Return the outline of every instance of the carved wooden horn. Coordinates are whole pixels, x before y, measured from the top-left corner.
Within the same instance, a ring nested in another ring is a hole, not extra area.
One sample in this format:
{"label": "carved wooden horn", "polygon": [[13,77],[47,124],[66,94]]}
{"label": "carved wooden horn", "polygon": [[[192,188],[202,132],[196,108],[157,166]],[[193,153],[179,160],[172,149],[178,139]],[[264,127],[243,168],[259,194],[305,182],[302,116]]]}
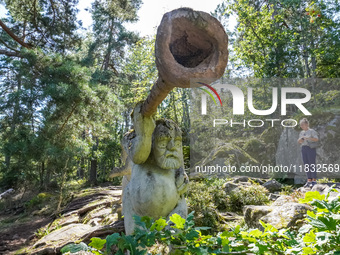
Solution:
{"label": "carved wooden horn", "polygon": [[[186,88],[190,87],[190,79],[195,78],[209,78],[213,81],[219,79],[224,73],[228,60],[228,37],[219,21],[206,12],[199,11],[195,11],[189,8],[179,8],[164,14],[157,31],[155,46],[155,52],[156,64],[158,71],[158,79],[151,89],[150,93],[141,108],[141,113],[145,116],[150,116],[157,111],[157,107],[174,87],[179,87]],[[198,83],[197,86],[202,86]]]}

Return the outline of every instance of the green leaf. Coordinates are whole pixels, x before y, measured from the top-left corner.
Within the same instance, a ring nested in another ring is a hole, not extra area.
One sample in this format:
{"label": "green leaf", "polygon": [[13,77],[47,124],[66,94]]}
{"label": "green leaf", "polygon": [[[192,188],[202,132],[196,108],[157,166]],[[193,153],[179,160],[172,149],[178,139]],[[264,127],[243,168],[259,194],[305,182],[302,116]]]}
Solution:
{"label": "green leaf", "polygon": [[249,235],[253,237],[258,238],[263,234],[263,232],[257,229],[251,231],[250,230]]}
{"label": "green leaf", "polygon": [[241,229],[240,225],[237,225],[235,228],[234,232],[236,233],[234,234],[238,234],[240,231],[240,227]]}
{"label": "green leaf", "polygon": [[311,206],[312,205],[318,208],[319,209],[328,209],[329,207],[327,201],[323,200],[313,200],[315,201],[311,202]]}
{"label": "green leaf", "polygon": [[325,195],[321,195],[318,191],[308,191],[307,193],[306,191],[305,197],[304,199],[300,199],[299,202],[302,203],[308,203],[312,201],[317,199],[319,200],[323,200],[325,199]]}
{"label": "green leaf", "polygon": [[155,228],[158,231],[160,231],[166,227],[164,226],[167,226],[168,225],[165,219],[159,218],[161,219],[156,220],[150,228],[150,229],[152,232]]}
{"label": "green leaf", "polygon": [[150,229],[149,228],[151,227],[152,223],[152,218],[148,216],[142,216],[141,219],[141,221],[145,223],[146,228]]}
{"label": "green leaf", "polygon": [[335,220],[331,217],[327,217],[319,216],[318,219],[319,220],[324,223],[327,229],[327,230],[331,230],[336,231],[337,227],[337,221]]}
{"label": "green leaf", "polygon": [[273,226],[270,224],[269,223],[267,224],[261,220],[259,221],[261,225],[265,228],[265,232],[267,231],[274,232],[278,232],[278,229]]}
{"label": "green leaf", "polygon": [[78,244],[72,243],[64,246],[60,251],[62,254],[69,252],[71,253],[75,253],[81,251],[86,251],[88,250],[88,246],[84,243],[82,242]]}
{"label": "green leaf", "polygon": [[194,240],[198,238],[199,236],[199,232],[195,230],[190,230],[185,236],[187,240]]}
{"label": "green leaf", "polygon": [[170,216],[170,220],[175,224],[175,228],[182,229],[184,228],[185,220],[186,219],[184,219],[179,215],[175,213],[176,214],[173,214]]}
{"label": "green leaf", "polygon": [[104,245],[105,245],[106,241],[105,239],[97,238],[98,237],[94,237],[90,239],[92,241],[89,243],[89,247],[90,246],[98,250],[99,250],[103,249]]}
{"label": "green leaf", "polygon": [[307,255],[316,254],[316,252],[310,247],[304,247],[302,248],[303,252],[302,255]]}
{"label": "green leaf", "polygon": [[110,250],[112,245],[114,245],[118,243],[120,237],[119,233],[115,233],[111,235],[108,235],[106,238],[106,250],[108,251]]}
{"label": "green leaf", "polygon": [[310,222],[310,226],[311,225],[319,230],[326,230],[327,228],[327,226],[321,221],[317,219],[312,218],[308,216],[306,217],[308,218]]}
{"label": "green leaf", "polygon": [[304,243],[309,244],[314,244],[316,241],[316,236],[314,232],[315,231],[310,231],[310,233],[306,233],[306,234],[303,238]]}

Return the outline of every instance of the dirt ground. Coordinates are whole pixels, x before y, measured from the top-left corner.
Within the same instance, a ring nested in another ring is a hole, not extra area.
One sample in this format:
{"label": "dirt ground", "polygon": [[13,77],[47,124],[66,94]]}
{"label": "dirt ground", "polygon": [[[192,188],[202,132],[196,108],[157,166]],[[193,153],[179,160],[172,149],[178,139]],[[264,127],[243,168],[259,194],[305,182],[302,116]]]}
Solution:
{"label": "dirt ground", "polygon": [[8,255],[17,253],[15,251],[19,250],[29,242],[36,237],[35,236],[34,233],[40,228],[51,222],[52,218],[46,218],[39,216],[35,216],[27,215],[26,217],[22,215],[14,215],[10,212],[6,211],[8,212],[2,213],[0,211],[0,222],[8,223],[0,225],[0,254],[4,254]]}

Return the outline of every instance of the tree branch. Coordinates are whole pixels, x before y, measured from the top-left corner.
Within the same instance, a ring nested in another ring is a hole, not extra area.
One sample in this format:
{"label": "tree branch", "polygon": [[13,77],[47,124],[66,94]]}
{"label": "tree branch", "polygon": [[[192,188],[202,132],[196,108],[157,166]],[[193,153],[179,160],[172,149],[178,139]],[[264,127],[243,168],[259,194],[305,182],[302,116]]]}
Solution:
{"label": "tree branch", "polygon": [[0,50],[0,53],[1,55],[5,55],[9,57],[22,57],[20,53],[18,52],[13,52],[5,50]]}
{"label": "tree branch", "polygon": [[20,52],[18,50],[10,46],[4,41],[0,38],[0,43],[1,43],[7,48],[15,52]]}
{"label": "tree branch", "polygon": [[71,111],[67,117],[61,128],[58,130],[56,134],[58,135],[64,128],[67,123],[71,117],[77,106],[77,104],[75,103]]}
{"label": "tree branch", "polygon": [[10,30],[10,28],[9,28],[3,23],[1,19],[0,20],[0,25],[9,36],[11,37],[17,42],[24,47],[29,49],[33,47],[32,46],[28,44],[23,41]]}

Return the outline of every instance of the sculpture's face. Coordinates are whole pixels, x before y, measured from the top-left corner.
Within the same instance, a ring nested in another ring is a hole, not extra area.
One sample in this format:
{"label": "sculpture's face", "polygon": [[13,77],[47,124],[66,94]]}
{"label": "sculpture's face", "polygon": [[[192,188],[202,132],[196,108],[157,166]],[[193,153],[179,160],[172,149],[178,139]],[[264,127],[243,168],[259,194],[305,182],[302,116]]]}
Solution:
{"label": "sculpture's face", "polygon": [[177,169],[181,167],[183,163],[182,140],[182,136],[175,128],[171,129],[167,128],[163,126],[160,131],[156,132],[154,140],[153,149],[153,155],[154,159],[159,167],[163,169]]}

